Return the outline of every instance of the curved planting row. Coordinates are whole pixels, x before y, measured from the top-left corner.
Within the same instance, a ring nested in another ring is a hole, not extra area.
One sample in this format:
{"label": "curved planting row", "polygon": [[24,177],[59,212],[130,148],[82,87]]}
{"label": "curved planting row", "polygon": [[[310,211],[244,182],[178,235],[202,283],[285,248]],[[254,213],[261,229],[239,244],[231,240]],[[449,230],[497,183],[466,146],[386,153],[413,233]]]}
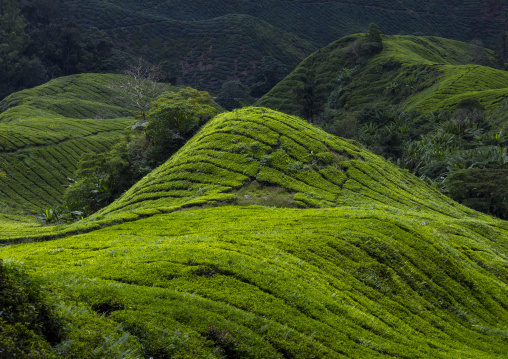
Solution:
{"label": "curved planting row", "polygon": [[299,207],[370,206],[389,206],[399,208],[408,208],[442,213],[453,216],[462,216],[473,212],[456,204],[414,177],[400,170],[390,163],[352,143],[324,132],[298,118],[263,108],[248,108],[217,116],[167,162],[135,185],[118,200],[97,214],[94,219],[142,215],[171,211],[181,207],[235,200],[237,190],[254,182],[262,185],[280,187],[293,194],[292,204]]}
{"label": "curved planting row", "polygon": [[66,188],[69,184],[81,155],[85,153],[105,151],[123,135],[125,127],[132,122],[131,120],[111,122],[109,131],[100,131],[85,136],[67,140],[57,144],[40,145],[19,151],[4,153],[0,153],[0,170],[3,175],[0,179],[0,205],[12,207],[29,211],[39,211],[44,208],[53,206],[59,202]]}
{"label": "curved planting row", "polygon": [[133,123],[133,119],[123,117],[132,113],[132,109],[118,106],[122,94],[114,85],[124,77],[117,75],[82,74],[73,76],[59,78],[37,87],[12,94],[0,102],[0,150],[0,212],[39,212],[43,209],[58,204],[66,187],[76,168],[80,157],[83,153],[106,151],[123,136],[125,128]]}
{"label": "curved planting row", "polygon": [[0,258],[14,258],[37,270],[62,300],[83,301],[104,324],[124,331],[124,344],[104,336],[102,340],[87,341],[87,336],[95,336],[97,328],[74,326],[70,334],[75,340],[67,345],[69,352],[74,347],[89,351],[99,348],[108,355],[127,358],[149,357],[202,358],[374,358],[392,357],[413,358],[502,358],[507,349],[508,299],[506,261],[508,228],[499,221],[466,220],[408,210],[398,213],[362,208],[302,209],[229,206],[164,214],[81,235],[42,243],[23,244],[0,249]]}

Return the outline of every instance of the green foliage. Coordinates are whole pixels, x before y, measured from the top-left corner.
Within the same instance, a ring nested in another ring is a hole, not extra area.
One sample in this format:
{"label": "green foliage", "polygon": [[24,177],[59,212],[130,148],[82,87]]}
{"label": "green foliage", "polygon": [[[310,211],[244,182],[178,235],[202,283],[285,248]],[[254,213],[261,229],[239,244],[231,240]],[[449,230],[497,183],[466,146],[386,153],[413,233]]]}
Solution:
{"label": "green foliage", "polygon": [[255,76],[257,81],[251,88],[251,92],[254,97],[259,97],[265,94],[287,75],[289,72],[287,66],[278,60],[270,56],[266,56],[261,59],[261,62],[256,70]]}
{"label": "green foliage", "polygon": [[322,95],[323,87],[323,78],[316,78],[312,72],[305,71],[298,76],[299,86],[293,89],[294,96],[294,101],[300,109],[300,113],[308,122],[313,123],[315,118],[322,110],[324,103]]}
{"label": "green foliage", "polygon": [[236,108],[241,108],[243,103],[250,102],[250,91],[248,87],[240,82],[235,80],[228,80],[223,83],[220,91],[216,99],[218,104],[219,104],[227,110],[230,111]]}
{"label": "green foliage", "polygon": [[[335,137],[298,118],[264,108],[247,108],[216,116],[171,157],[108,206],[80,222],[49,228],[23,228],[13,222],[24,218],[0,215],[2,244],[19,243],[1,248],[0,258],[14,258],[35,269],[51,292],[62,298],[57,310],[64,320],[67,336],[53,347],[53,353],[69,358],[94,357],[260,358],[315,357],[382,357],[499,358],[506,352],[508,306],[506,261],[508,244],[508,228],[504,222],[459,205],[414,176],[351,141]],[[93,157],[81,171],[95,173]],[[23,243],[29,238],[38,243]]]}
{"label": "green foliage", "polygon": [[46,223],[67,222],[86,217],[111,203],[145,175],[165,161],[184,144],[199,128],[216,114],[219,107],[211,98],[208,93],[186,88],[175,93],[171,92],[166,92],[163,97],[154,103],[148,114],[148,121],[139,120],[128,132],[127,141],[116,144],[109,151],[101,153],[86,153],[81,155],[75,173],[63,196],[63,206],[56,206],[46,210],[46,216],[41,217]]}
{"label": "green foliage", "polygon": [[368,27],[368,31],[365,35],[365,42],[362,47],[362,51],[363,51],[369,55],[375,54],[383,50],[383,44],[381,35],[381,31],[378,25],[374,23],[370,23]]}
{"label": "green foliage", "polygon": [[15,91],[39,85],[56,77],[83,72],[110,72],[117,71],[123,67],[125,61],[119,53],[113,50],[113,44],[106,32],[98,30],[96,27],[78,26],[71,19],[74,15],[67,3],[59,0],[40,0],[19,2],[15,0],[10,0],[0,3],[2,17],[0,21],[0,56],[2,60],[0,74],[0,99]]}
{"label": "green foliage", "polygon": [[476,210],[497,216],[504,219],[508,219],[508,169],[486,168],[469,168],[455,171],[448,176],[445,182],[451,197],[455,200]]}
{"label": "green foliage", "polygon": [[39,283],[30,279],[27,273],[19,269],[11,263],[4,263],[0,258],[0,358],[22,357],[60,358],[51,351],[51,346],[62,340],[64,335],[63,326],[53,307],[47,304]]}
{"label": "green foliage", "polygon": [[25,20],[20,14],[19,4],[17,0],[5,0],[0,3],[0,85],[0,100],[13,91],[19,89],[23,84],[24,78],[36,65],[35,61],[32,61],[23,54],[29,43],[29,38],[25,30],[26,24]]}
{"label": "green foliage", "polygon": [[[467,209],[454,206],[453,202],[420,181],[418,191],[413,190],[414,178],[354,143],[329,135],[298,118],[263,108],[246,108],[237,111],[220,115],[208,123],[203,128],[166,162],[149,174],[139,170],[144,160],[134,156],[127,145],[129,156],[131,179],[140,176],[140,180],[111,204],[83,221],[67,226],[37,229],[30,225],[23,229],[18,225],[7,219],[5,230],[0,233],[0,239],[15,242],[27,237],[42,239],[80,231],[88,231],[112,224],[161,213],[166,213],[189,207],[222,205],[233,202],[244,205],[256,203],[260,205],[290,207],[298,205],[314,207],[329,207],[349,205],[388,205],[403,209],[419,205],[424,211],[444,213],[454,216],[470,216]],[[240,191],[256,180],[261,186],[282,189],[282,193]],[[143,138],[141,142],[135,141],[133,148],[142,148]],[[98,189],[94,187],[84,194]]]}
{"label": "green foliage", "polygon": [[155,163],[160,164],[166,160],[189,140],[197,131],[202,126],[217,114],[217,110],[212,106],[205,104],[200,104],[197,100],[193,99],[186,101],[181,101],[173,99],[165,99],[164,98],[155,102],[148,114],[148,123],[145,132],[153,146],[151,153],[152,159]]}
{"label": "green foliage", "polygon": [[90,153],[82,155],[78,163],[78,167],[75,173],[75,182],[70,184],[64,194],[63,201],[70,214],[75,215],[70,218],[83,218],[103,207],[109,204],[131,185],[128,153],[124,144],[120,144],[113,147],[110,151],[99,154],[92,154]]}

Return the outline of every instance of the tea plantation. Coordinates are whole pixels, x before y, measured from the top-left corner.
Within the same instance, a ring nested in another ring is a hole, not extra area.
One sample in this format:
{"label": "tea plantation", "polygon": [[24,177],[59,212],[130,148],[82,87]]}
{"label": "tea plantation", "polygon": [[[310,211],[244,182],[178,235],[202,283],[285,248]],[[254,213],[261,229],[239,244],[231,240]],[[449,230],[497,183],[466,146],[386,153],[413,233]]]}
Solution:
{"label": "tea plantation", "polygon": [[337,110],[339,117],[358,113],[365,107],[381,107],[385,109],[396,109],[400,112],[416,111],[426,114],[445,110],[452,111],[461,100],[474,98],[485,108],[488,114],[496,112],[506,101],[508,90],[508,72],[494,68],[492,53],[485,49],[462,42],[437,37],[409,36],[390,36],[384,35],[382,39],[383,47],[382,51],[371,56],[361,55],[356,47],[363,38],[363,34],[344,37],[319,50],[307,58],[289,75],[258,101],[257,105],[292,113],[299,113],[301,109],[301,102],[293,88],[303,87],[303,78],[312,78],[316,83],[315,101],[317,114],[323,113],[326,109]]}
{"label": "tea plantation", "polygon": [[197,88],[218,92],[223,81],[237,79],[250,86],[257,82],[256,72],[263,57],[270,56],[280,61],[291,69],[312,52],[348,34],[365,31],[370,22],[376,22],[385,34],[425,34],[445,37],[468,42],[474,39],[481,40],[488,48],[499,48],[500,44],[500,34],[506,30],[507,5],[501,1],[470,0],[464,1],[452,0],[445,4],[435,0],[423,2],[411,0],[378,2],[370,0],[354,1],[324,1],[309,0],[275,1],[246,0],[224,1],[214,0],[190,2],[178,0],[168,1],[110,0],[106,1],[92,0],[78,2],[65,0],[63,4],[69,5],[73,19],[85,28],[97,28],[106,32],[121,51],[155,60],[170,62],[175,73],[184,83]]}
{"label": "tea plantation", "polygon": [[[473,211],[452,201],[422,181],[354,143],[326,133],[300,119],[264,108],[248,108],[218,115],[171,158],[109,206],[80,222],[55,227],[15,226],[22,217],[3,215],[2,220],[0,278],[0,288],[21,302],[44,308],[47,315],[24,325],[32,330],[32,347],[18,346],[28,358],[37,347],[41,357],[62,358],[377,358],[503,358],[508,350],[508,223]],[[1,313],[0,318],[10,329],[2,332],[5,344],[21,338],[14,335],[16,318]],[[14,284],[23,279],[33,295],[21,296]],[[60,335],[45,338],[45,329],[56,320]]]}
{"label": "tea plantation", "polygon": [[36,88],[15,93],[0,102],[0,109],[4,112],[0,114],[0,213],[37,212],[47,207],[58,203],[76,168],[80,155],[87,152],[99,152],[107,150],[123,136],[125,128],[133,123],[132,108],[114,102],[115,96],[119,96],[118,92],[107,87],[122,77],[118,75],[92,75],[82,74],[57,79]]}

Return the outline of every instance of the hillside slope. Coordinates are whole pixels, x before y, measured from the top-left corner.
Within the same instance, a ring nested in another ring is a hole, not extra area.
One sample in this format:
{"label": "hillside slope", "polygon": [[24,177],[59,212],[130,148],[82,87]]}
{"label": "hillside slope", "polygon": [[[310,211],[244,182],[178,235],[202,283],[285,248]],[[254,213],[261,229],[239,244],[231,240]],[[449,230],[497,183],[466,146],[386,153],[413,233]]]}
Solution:
{"label": "hillside slope", "polygon": [[[348,34],[365,31],[369,22],[376,22],[386,34],[413,33],[440,36],[466,41],[480,38],[487,47],[493,48],[497,46],[500,33],[506,30],[508,9],[506,5],[498,1],[472,0],[447,2],[445,7],[439,1],[417,2],[412,0],[380,2],[366,0],[358,1],[216,1],[165,1],[157,0],[148,2],[135,0],[123,1],[114,0],[77,2],[68,0],[64,2],[72,8],[72,16],[81,25],[105,30],[119,48],[131,54],[142,55],[153,60],[165,60],[170,62],[186,84],[198,88],[217,91],[225,80],[235,78],[242,80],[246,85],[251,85],[257,67],[263,56],[271,56],[282,62],[290,69],[314,50]],[[189,73],[188,64],[198,65],[199,73],[195,75]],[[231,59],[239,59],[232,67]]]}
{"label": "hillside slope", "polygon": [[60,202],[65,186],[70,184],[68,178],[72,177],[81,154],[88,152],[99,152],[106,151],[123,136],[125,128],[133,123],[132,109],[115,104],[114,98],[119,96],[119,92],[107,87],[120,79],[118,75],[101,75],[83,74],[56,79],[44,85],[15,93],[0,102],[0,144],[0,209],[1,213],[20,212],[39,212]]}
{"label": "hillside slope", "polygon": [[453,218],[476,217],[478,213],[456,203],[414,176],[354,143],[329,134],[298,118],[264,108],[247,108],[217,116],[165,163],[137,183],[113,203],[84,220],[72,224],[41,228],[30,226],[23,227],[15,222],[5,227],[5,231],[0,233],[0,240],[6,243],[24,241],[28,238],[39,240],[76,232],[90,231],[113,224],[162,213],[169,213],[189,207],[234,203],[242,205],[257,204],[288,207],[342,207],[389,208],[396,211],[415,210],[425,213],[439,214]]}
{"label": "hillside slope", "polygon": [[[236,191],[255,181],[268,186],[278,186],[293,193],[294,206],[323,207],[373,205],[386,205],[401,209],[419,207],[424,210],[458,217],[468,215],[468,211],[449,200],[430,187],[424,186],[413,177],[357,145],[324,132],[298,118],[262,108],[248,108],[220,115],[207,125],[176,154],[168,161],[127,191],[118,201],[99,212],[96,217],[150,213],[172,210],[184,206],[237,199]],[[416,182],[421,185],[414,189]]]}
{"label": "hillside slope", "polygon": [[[90,232],[39,243],[25,243],[0,247],[0,258],[24,262],[63,302],[82,304],[107,326],[123,333],[122,340],[104,336],[88,342],[78,333],[95,333],[96,328],[75,326],[69,331],[77,340],[54,346],[61,358],[81,347],[118,357],[237,358],[373,358],[393,357],[414,358],[502,358],[508,349],[508,227],[506,222],[469,210],[447,199],[422,181],[351,142],[330,135],[297,118],[261,108],[249,108],[217,116],[171,159],[138,183],[120,199],[93,217],[59,230]],[[301,208],[283,208],[272,196],[279,194],[291,197],[282,205]],[[14,230],[4,243],[17,238]],[[265,206],[243,206],[259,202]]]}
{"label": "hillside slope", "polygon": [[492,60],[491,55],[483,49],[457,41],[433,37],[397,36],[383,36],[383,51],[370,57],[361,55],[356,48],[363,35],[353,35],[341,39],[318,51],[305,60],[288,76],[256,103],[256,104],[291,113],[299,113],[301,102],[295,89],[303,87],[303,77],[315,78],[316,86],[314,102],[321,105],[315,111],[322,114],[326,109],[337,110],[338,117],[342,117],[349,113],[356,113],[367,107],[397,108],[400,112],[415,111],[426,113],[434,111],[453,110],[460,101],[466,98],[475,98],[484,106],[489,113],[496,111],[507,98],[508,90],[508,72],[481,65],[467,64],[469,60],[475,57],[478,61],[488,65]]}

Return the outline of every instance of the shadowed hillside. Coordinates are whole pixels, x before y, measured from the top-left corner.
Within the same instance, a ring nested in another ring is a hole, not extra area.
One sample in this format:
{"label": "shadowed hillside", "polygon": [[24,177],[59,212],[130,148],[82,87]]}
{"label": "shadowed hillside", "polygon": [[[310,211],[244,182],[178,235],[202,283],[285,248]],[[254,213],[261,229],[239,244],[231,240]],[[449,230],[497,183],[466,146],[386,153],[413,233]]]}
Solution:
{"label": "shadowed hillside", "polygon": [[[388,34],[412,34],[441,36],[464,41],[479,39],[489,48],[498,47],[501,32],[506,30],[506,4],[481,0],[447,2],[446,7],[439,1],[417,2],[411,0],[383,2],[369,1],[275,1],[196,1],[191,3],[183,1],[152,1],[148,2],[132,1],[92,1],[85,2],[65,1],[71,8],[76,21],[86,27],[94,26],[107,32],[120,49],[132,54],[143,55],[154,60],[166,60],[173,64],[173,68],[187,85],[218,91],[222,82],[232,78],[239,79],[251,86],[257,67],[263,56],[271,56],[284,63],[288,68],[292,68],[314,49],[324,46],[350,33],[364,32],[370,22],[375,22]],[[188,64],[198,65],[199,73],[188,74]],[[224,73],[225,66],[234,58],[239,61],[226,69],[230,72]]]}
{"label": "shadowed hillside", "polygon": [[508,72],[476,64],[468,64],[473,60],[488,66],[493,64],[492,54],[483,49],[466,43],[435,37],[395,36],[383,36],[383,49],[380,53],[372,55],[362,54],[359,43],[364,35],[353,35],[341,39],[318,51],[306,59],[289,75],[260,100],[256,104],[291,113],[299,113],[301,109],[301,102],[295,90],[304,86],[303,82],[305,78],[315,78],[316,87],[314,103],[318,104],[315,113],[322,114],[326,109],[337,110],[338,117],[342,117],[349,113],[357,113],[365,108],[378,106],[387,109],[394,108],[401,112],[416,111],[427,113],[435,111],[453,110],[460,101],[467,98],[476,98],[488,112],[495,112],[506,98],[508,89]]}
{"label": "shadowed hillside", "polygon": [[[451,201],[420,180],[351,142],[328,134],[295,117],[262,108],[249,108],[217,116],[173,157],[96,215],[70,226],[55,228],[53,234],[75,231],[89,231],[46,242],[11,245],[0,248],[0,258],[24,262],[24,266],[38,269],[31,275],[41,279],[42,286],[59,295],[59,313],[66,318],[67,337],[54,344],[53,352],[60,357],[77,358],[99,352],[119,357],[242,358],[379,358],[384,357],[425,358],[502,358],[506,351],[508,309],[508,227],[505,222],[472,211]],[[86,328],[73,324],[93,315],[106,326],[108,333],[98,337],[96,321]],[[3,241],[7,243],[23,233],[23,229],[14,229]],[[26,236],[37,240],[36,229]],[[267,205],[246,206],[250,201]]]}

